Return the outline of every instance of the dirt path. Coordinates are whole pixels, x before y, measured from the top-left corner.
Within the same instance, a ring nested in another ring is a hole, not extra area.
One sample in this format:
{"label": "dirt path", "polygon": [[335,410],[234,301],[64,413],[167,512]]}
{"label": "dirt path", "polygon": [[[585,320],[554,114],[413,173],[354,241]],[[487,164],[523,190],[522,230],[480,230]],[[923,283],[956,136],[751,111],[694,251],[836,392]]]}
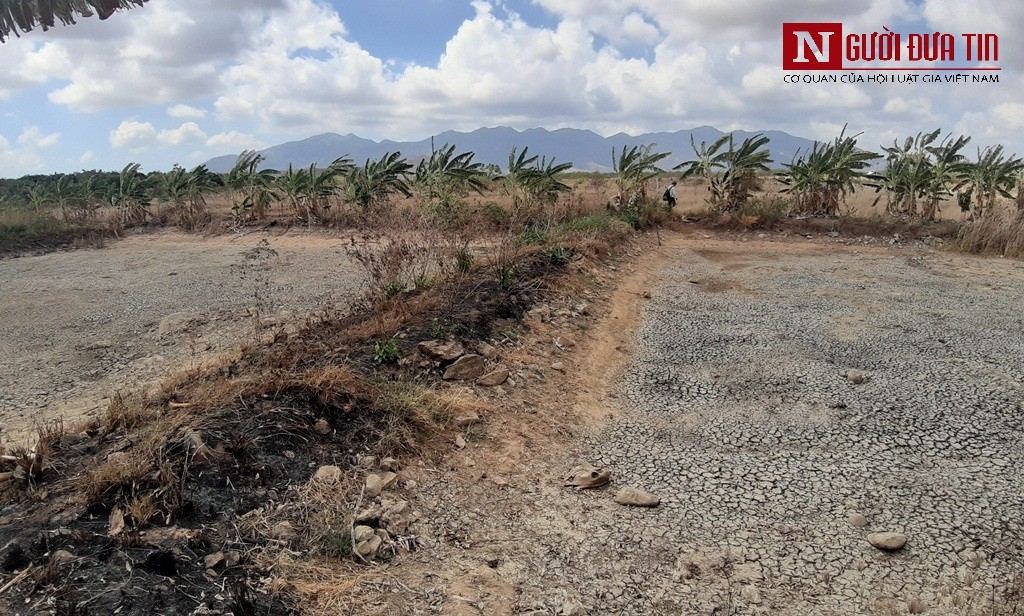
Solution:
{"label": "dirt path", "polygon": [[[0,319],[0,423],[4,439],[23,439],[34,422],[64,417],[69,421],[104,411],[107,397],[117,389],[146,382],[219,353],[232,351],[255,333],[252,311],[258,307],[268,325],[304,315],[331,300],[342,305],[357,290],[360,276],[345,254],[346,240],[291,232],[285,235],[255,234],[206,238],[176,233],[134,236],[99,250],[81,250],[13,259],[0,260]],[[263,239],[273,252],[252,253]]]}
{"label": "dirt path", "polygon": [[[550,399],[529,412],[555,414],[571,401],[585,425],[571,451],[553,451],[542,438],[527,444],[517,464],[451,469],[424,485],[422,502],[432,529],[427,551],[410,559],[400,574],[403,583],[454,613],[849,614],[990,613],[1014,575],[1024,575],[1024,410],[1020,405],[1024,390],[1024,265],[929,250],[893,250],[804,243],[748,242],[673,234],[663,247],[640,259],[613,296],[607,317],[590,331],[569,376],[553,384],[536,383]],[[581,493],[561,488],[559,478],[581,460],[612,470],[612,488]],[[616,488],[631,485],[660,495],[663,505],[653,510],[626,508],[613,503]],[[891,555],[871,547],[866,536],[884,530],[907,534],[907,547]],[[501,427],[500,432],[523,431],[527,416]],[[622,359],[631,337],[637,350],[623,372]],[[480,460],[489,445],[482,443],[463,454]],[[652,298],[640,311],[642,291],[649,285]]]}

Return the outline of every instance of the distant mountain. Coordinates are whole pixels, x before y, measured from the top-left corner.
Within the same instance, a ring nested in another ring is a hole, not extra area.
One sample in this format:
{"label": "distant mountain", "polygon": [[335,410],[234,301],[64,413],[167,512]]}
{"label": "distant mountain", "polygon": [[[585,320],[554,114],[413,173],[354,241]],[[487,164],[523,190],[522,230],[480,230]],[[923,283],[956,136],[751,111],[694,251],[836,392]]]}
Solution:
{"label": "distant mountain", "polygon": [[[691,136],[698,145],[701,141],[712,142],[726,133],[710,126],[703,126],[690,130],[655,133],[633,136],[622,133],[606,138],[588,130],[570,129],[547,130],[538,128],[520,131],[507,127],[483,128],[470,132],[446,131],[434,137],[434,143],[439,147],[446,143],[456,145],[459,151],[474,151],[477,161],[506,167],[511,147],[529,147],[531,153],[555,158],[560,162],[571,162],[577,170],[606,171],[611,169],[612,147],[656,144],[656,150],[673,153],[661,166],[668,168],[692,158]],[[350,157],[360,164],[369,159],[376,159],[388,152],[399,151],[410,160],[430,155],[431,139],[416,142],[372,141],[352,134],[342,135],[327,133],[271,147],[261,151],[266,158],[265,167],[281,170],[287,169],[290,164],[297,168],[306,167],[313,163],[323,167],[342,156]],[[810,149],[815,142],[778,131],[760,131],[771,140],[769,145],[776,166],[790,162],[797,151]],[[213,172],[227,172],[233,167],[238,155],[229,155],[212,159],[206,163]],[[735,131],[739,140],[758,133]]]}

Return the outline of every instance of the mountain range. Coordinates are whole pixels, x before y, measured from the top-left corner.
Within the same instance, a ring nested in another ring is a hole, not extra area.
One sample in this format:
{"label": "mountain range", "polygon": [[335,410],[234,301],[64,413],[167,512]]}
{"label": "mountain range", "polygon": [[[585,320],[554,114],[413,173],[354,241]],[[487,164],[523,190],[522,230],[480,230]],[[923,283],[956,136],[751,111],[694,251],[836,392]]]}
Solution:
{"label": "mountain range", "polygon": [[[673,153],[661,164],[661,168],[669,168],[693,158],[691,139],[698,144],[704,141],[711,143],[726,133],[710,126],[703,126],[694,129],[631,136],[624,133],[604,137],[592,131],[568,128],[549,131],[541,128],[520,131],[507,127],[483,128],[468,132],[447,131],[435,136],[432,141],[439,148],[446,143],[457,146],[457,151],[472,151],[476,153],[474,161],[506,167],[511,148],[530,147],[530,153],[556,158],[558,162],[571,162],[578,171],[611,171],[612,148],[655,144],[655,151]],[[407,159],[414,160],[431,154],[431,139],[413,142],[374,141],[351,134],[342,135],[327,133],[301,140],[285,143],[260,151],[267,158],[263,167],[283,170],[292,164],[296,169],[315,163],[322,168],[342,156],[350,157],[358,164],[380,157],[386,153],[400,151]],[[776,167],[790,162],[796,152],[809,150],[815,142],[779,131],[758,131],[770,138],[769,146]],[[237,159],[237,154],[212,158],[206,165],[214,172],[229,172]],[[734,131],[738,142],[758,132]]]}

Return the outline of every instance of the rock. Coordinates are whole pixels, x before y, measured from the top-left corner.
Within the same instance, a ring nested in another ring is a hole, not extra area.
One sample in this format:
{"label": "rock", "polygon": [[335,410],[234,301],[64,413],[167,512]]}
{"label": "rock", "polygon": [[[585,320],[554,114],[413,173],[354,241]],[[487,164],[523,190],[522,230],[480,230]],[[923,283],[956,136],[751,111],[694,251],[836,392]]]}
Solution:
{"label": "rock", "polygon": [[226,568],[231,568],[236,566],[241,563],[242,558],[241,553],[237,551],[230,551],[225,554],[224,564]]}
{"label": "rock", "polygon": [[217,456],[217,452],[207,446],[200,432],[193,430],[186,430],[184,433],[184,438],[192,455],[192,460],[197,464],[204,464],[213,461]]}
{"label": "rock", "polygon": [[475,413],[466,413],[468,414],[461,415],[455,418],[454,423],[456,427],[465,428],[480,422],[481,420],[480,416]]}
{"label": "rock", "polygon": [[885,551],[896,551],[902,549],[907,542],[907,536],[901,533],[885,532],[869,534],[867,539],[871,545],[878,549]]}
{"label": "rock", "polygon": [[464,355],[449,366],[443,376],[443,380],[475,380],[483,374],[485,369],[485,361],[483,357],[479,355]]}
{"label": "rock", "polygon": [[417,348],[420,353],[432,360],[444,363],[453,361],[465,354],[465,350],[463,346],[456,342],[430,341],[420,342]]}
{"label": "rock", "polygon": [[555,343],[559,348],[566,349],[570,349],[576,347],[577,343],[574,337],[568,334],[564,334],[555,339]]}
{"label": "rock", "polygon": [[541,323],[549,321],[552,313],[551,309],[549,306],[541,304],[533,308],[525,314],[524,320],[528,322]]}
{"label": "rock", "polygon": [[456,435],[455,440],[455,446],[459,449],[464,449],[467,445],[465,438],[461,435]]}
{"label": "rock", "polygon": [[862,528],[866,527],[869,523],[868,519],[863,515],[859,513],[853,512],[848,517],[848,521],[851,526],[858,528]]}
{"label": "rock", "polygon": [[564,602],[558,612],[559,616],[582,616],[586,614],[586,611],[583,605],[579,602],[570,598]]}
{"label": "rock", "polygon": [[476,382],[478,385],[486,387],[494,387],[502,385],[508,380],[510,373],[507,368],[498,368],[478,378]]}
{"label": "rock", "polygon": [[411,509],[407,501],[399,499],[393,500],[385,499],[382,503],[382,510],[379,517],[381,525],[387,532],[394,536],[401,536],[406,534],[411,524],[417,521],[418,517]]}
{"label": "rock", "polygon": [[374,498],[393,485],[397,479],[397,475],[393,472],[386,472],[380,475],[376,474],[372,474],[367,477],[365,485],[365,493],[367,497]]}
{"label": "rock", "polygon": [[635,488],[627,487],[622,489],[616,494],[615,501],[619,504],[627,506],[646,507],[656,507],[660,505],[660,498],[653,494]]}
{"label": "rock", "polygon": [[372,455],[364,454],[357,454],[356,459],[357,465],[363,468],[372,468],[377,466],[377,457]]}
{"label": "rock", "polygon": [[60,442],[60,448],[71,448],[80,444],[86,440],[88,436],[81,434],[66,434],[61,437]]}
{"label": "rock", "polygon": [[846,373],[846,377],[852,384],[862,384],[866,379],[866,375],[862,372],[858,370],[850,370]]}
{"label": "rock", "polygon": [[326,465],[320,467],[315,473],[313,478],[314,482],[325,484],[336,484],[342,479],[342,471],[339,467],[331,465]]}
{"label": "rock", "polygon": [[298,533],[292,524],[287,521],[282,521],[273,526],[270,533],[272,538],[282,541],[292,541],[298,537]]}
{"label": "rock", "polygon": [[58,571],[72,565],[77,559],[75,555],[65,550],[58,550],[50,555],[49,564]]}
{"label": "rock", "polygon": [[199,319],[197,314],[185,312],[180,312],[169,315],[161,320],[158,326],[158,335],[162,337],[187,330],[193,326]]}
{"label": "rock", "polygon": [[108,536],[113,537],[118,535],[124,531],[125,527],[125,519],[122,510],[116,506],[110,512],[108,520]]}
{"label": "rock", "polygon": [[218,552],[209,554],[204,558],[203,562],[204,566],[208,569],[213,569],[225,562],[225,554],[222,552]]}
{"label": "rock", "polygon": [[382,544],[382,539],[372,528],[364,526],[356,526],[353,532],[353,536],[355,540],[355,553],[363,558],[371,557],[377,553]]}
{"label": "rock", "polygon": [[564,373],[566,369],[564,362],[554,362],[550,367],[551,369],[559,372]]}
{"label": "rock", "polygon": [[401,466],[400,462],[396,459],[392,457],[387,457],[382,460],[381,459],[380,468],[385,471],[396,472],[400,470]]}
{"label": "rock", "polygon": [[296,457],[296,453],[294,451],[290,450],[285,450],[283,453],[284,457],[288,459],[293,459]]}
{"label": "rock", "polygon": [[331,433],[331,427],[329,423],[326,419],[320,419],[314,424],[314,428],[316,432],[322,435],[327,435]]}
{"label": "rock", "polygon": [[495,347],[487,343],[480,343],[476,348],[477,353],[482,356],[489,360],[493,361],[497,359],[498,355],[498,349]]}
{"label": "rock", "polygon": [[611,479],[611,473],[607,470],[585,465],[573,468],[564,483],[565,487],[575,487],[580,490],[597,488],[608,484]]}

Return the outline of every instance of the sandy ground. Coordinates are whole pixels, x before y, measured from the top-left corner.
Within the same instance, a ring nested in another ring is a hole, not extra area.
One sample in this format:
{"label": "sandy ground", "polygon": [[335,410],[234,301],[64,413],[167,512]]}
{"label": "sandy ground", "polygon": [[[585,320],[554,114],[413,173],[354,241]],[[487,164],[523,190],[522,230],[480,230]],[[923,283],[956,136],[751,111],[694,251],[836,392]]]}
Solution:
{"label": "sandy ground", "polygon": [[[105,411],[107,398],[115,391],[150,381],[223,352],[230,352],[255,335],[253,310],[259,309],[266,323],[294,320],[330,302],[345,304],[358,290],[361,275],[344,252],[347,240],[297,232],[277,235],[263,233],[207,238],[170,232],[132,236],[97,250],[82,250],[0,260],[0,422],[5,440],[22,440],[34,423],[63,418],[69,422]],[[263,240],[273,252],[252,253]]]}

